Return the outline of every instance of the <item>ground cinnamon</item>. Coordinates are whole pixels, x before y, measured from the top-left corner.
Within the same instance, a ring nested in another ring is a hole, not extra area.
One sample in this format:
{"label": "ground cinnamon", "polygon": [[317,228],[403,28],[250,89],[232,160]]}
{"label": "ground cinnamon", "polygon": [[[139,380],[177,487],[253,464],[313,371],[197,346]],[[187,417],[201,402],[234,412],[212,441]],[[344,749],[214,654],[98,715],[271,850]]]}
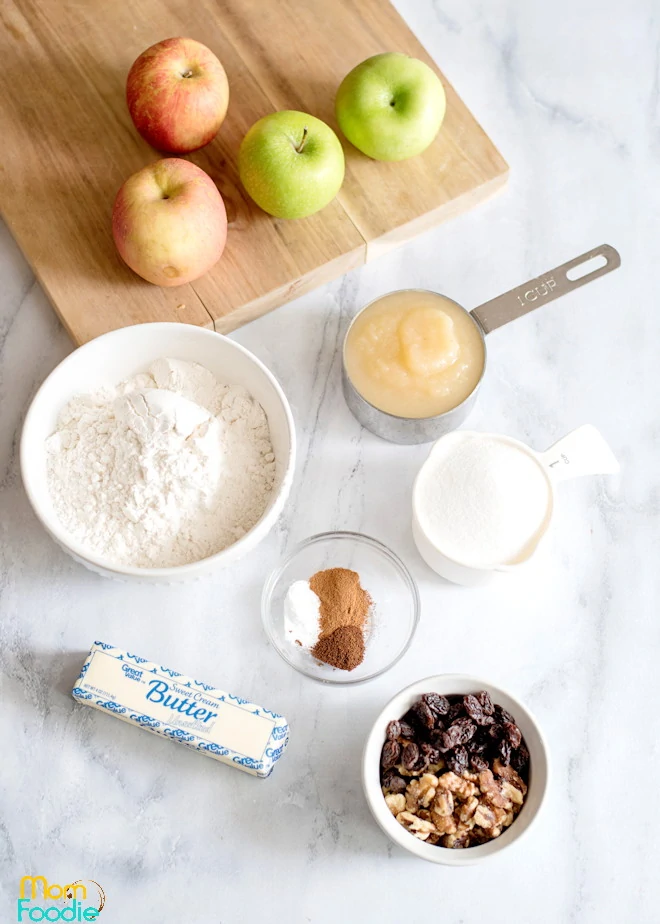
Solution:
{"label": "ground cinnamon", "polygon": [[315,573],[310,579],[310,587],[320,599],[320,638],[332,634],[338,627],[351,625],[363,628],[372,602],[365,590],[361,587],[359,575],[354,571],[343,568],[332,568]]}
{"label": "ground cinnamon", "polygon": [[363,662],[365,648],[363,630],[354,625],[347,625],[338,627],[331,635],[320,638],[312,650],[312,654],[319,660],[339,669],[350,671]]}
{"label": "ground cinnamon", "polygon": [[320,599],[320,628],[319,639],[312,652],[314,656],[328,664],[346,670],[352,670],[362,662],[364,655],[364,630],[372,603],[370,596],[361,586],[359,575],[353,570],[342,568],[332,568],[317,572],[311,577],[309,583],[311,588]]}

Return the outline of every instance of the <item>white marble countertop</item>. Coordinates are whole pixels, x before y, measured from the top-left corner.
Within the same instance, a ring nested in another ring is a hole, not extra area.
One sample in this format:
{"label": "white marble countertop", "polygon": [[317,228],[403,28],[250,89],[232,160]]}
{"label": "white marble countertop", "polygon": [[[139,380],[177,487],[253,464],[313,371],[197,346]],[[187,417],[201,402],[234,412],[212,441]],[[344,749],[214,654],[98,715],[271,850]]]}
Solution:
{"label": "white marble countertop", "polygon": [[[285,515],[259,552],[214,579],[186,587],[127,586],[100,578],[74,563],[44,534],[28,505],[19,476],[18,439],[24,414],[35,388],[72,347],[9,233],[3,229],[0,244],[0,734],[0,903],[2,921],[15,921],[18,879],[31,872],[61,883],[84,876],[103,883],[108,899],[104,922],[288,920],[293,923],[416,922],[539,924],[657,921],[660,805],[653,758],[659,756],[656,679],[660,634],[658,617],[660,314],[657,308],[660,195],[659,25],[654,0],[527,1],[398,0],[398,6],[512,165],[509,187],[498,198],[388,256],[242,329],[235,337],[265,361],[280,379],[294,409],[300,448],[296,484]],[[621,250],[622,269],[491,336],[490,365],[471,427],[505,432],[542,449],[581,422],[598,425],[622,463],[622,476],[578,480],[562,485],[556,525],[541,555],[524,573],[475,590],[442,584],[421,562],[411,539],[409,501],[412,480],[428,449],[386,445],[359,428],[341,398],[337,348],[350,316],[373,296],[402,285],[438,288],[470,307],[605,241]],[[373,823],[360,790],[359,763],[364,738],[377,711],[398,689],[422,676],[445,671],[470,672],[510,689],[536,713],[548,738],[554,777],[545,810],[524,842],[481,866],[458,869],[432,867],[394,848]],[[259,596],[266,573],[291,542],[333,527],[355,529],[379,537],[404,557],[420,584],[424,614],[413,647],[395,668],[375,682],[349,689],[324,688],[290,670],[270,647],[260,627]],[[68,695],[89,644],[97,637],[216,682],[285,713],[293,726],[290,751],[267,782],[256,781],[75,704]]]}

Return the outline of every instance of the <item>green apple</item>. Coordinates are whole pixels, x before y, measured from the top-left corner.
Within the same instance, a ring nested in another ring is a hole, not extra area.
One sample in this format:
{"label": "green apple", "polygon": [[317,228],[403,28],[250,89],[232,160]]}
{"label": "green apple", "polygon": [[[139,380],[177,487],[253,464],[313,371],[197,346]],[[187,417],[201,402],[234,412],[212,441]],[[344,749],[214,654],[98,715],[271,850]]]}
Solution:
{"label": "green apple", "polygon": [[385,161],[400,161],[420,154],[432,143],[440,128],[446,111],[446,96],[441,81],[431,68],[423,62],[402,53],[391,52],[377,55],[362,62],[345,77],[338,90],[336,100],[336,113],[340,128],[348,140],[358,149],[373,159]]}
{"label": "green apple", "polygon": [[238,162],[240,178],[248,194],[265,211],[278,218],[295,219],[309,216],[323,208],[333,199],[341,187],[344,176],[344,156],[342,146],[333,130],[321,120],[305,113],[286,110],[267,115],[254,124],[246,134],[240,148]]}

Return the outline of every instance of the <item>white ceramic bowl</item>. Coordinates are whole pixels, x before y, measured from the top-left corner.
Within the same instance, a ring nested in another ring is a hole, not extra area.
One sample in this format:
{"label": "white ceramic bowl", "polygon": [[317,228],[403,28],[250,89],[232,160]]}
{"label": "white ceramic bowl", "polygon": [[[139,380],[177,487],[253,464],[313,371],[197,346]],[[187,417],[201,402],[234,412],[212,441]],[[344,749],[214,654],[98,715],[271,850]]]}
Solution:
{"label": "white ceramic bowl", "polygon": [[[229,564],[256,546],[271,529],[282,510],[290,490],[295,464],[295,429],[288,401],[274,376],[253,354],[227,337],[192,325],[172,323],[150,323],[123,328],[101,336],[76,350],[53,370],[34,397],[24,423],[20,447],[22,477],[28,497],[37,516],[55,541],[76,560],[98,573],[119,579],[164,583],[194,580]],[[45,441],[55,429],[59,413],[69,400],[77,394],[93,391],[104,385],[113,385],[147,368],[150,363],[161,357],[171,357],[202,364],[221,381],[244,386],[263,407],[267,415],[276,461],[276,481],[268,506],[255,526],[237,542],[217,554],[191,564],[165,568],[141,568],[119,565],[95,554],[81,545],[60,523],[55,513],[47,487]]]}
{"label": "white ceramic bowl", "polygon": [[[461,674],[443,674],[417,681],[400,692],[388,703],[377,718],[367,739],[363,756],[362,777],[366,798],[375,820],[387,836],[398,845],[421,859],[444,865],[455,866],[471,865],[502,851],[520,839],[537,817],[548,788],[549,768],[546,745],[537,722],[528,710],[510,694],[487,682]],[[483,845],[461,849],[451,849],[424,843],[406,830],[398,823],[387,807],[380,784],[380,757],[387,725],[391,720],[401,718],[423,693],[434,692],[445,695],[473,693],[485,689],[490,693],[493,701],[508,710],[515,718],[530,752],[530,771],[528,792],[520,813],[513,823],[498,837]]]}

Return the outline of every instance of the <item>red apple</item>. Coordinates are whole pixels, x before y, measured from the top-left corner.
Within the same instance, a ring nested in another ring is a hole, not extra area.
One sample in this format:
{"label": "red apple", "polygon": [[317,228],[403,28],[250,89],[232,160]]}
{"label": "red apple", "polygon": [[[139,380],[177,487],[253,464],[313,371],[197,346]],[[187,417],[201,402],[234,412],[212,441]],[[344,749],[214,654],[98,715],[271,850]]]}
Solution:
{"label": "red apple", "polygon": [[209,143],[217,133],[226,115],[229,98],[229,89],[226,73],[218,58],[204,45],[192,39],[179,37],[167,39],[152,46],[142,53],[133,64],[128,75],[126,91],[128,108],[136,128],[143,138],[156,149],[172,153],[189,153]]}
{"label": "red apple", "polygon": [[176,158],[167,158],[148,165],[127,179],[119,191],[114,204],[112,219],[113,236],[120,255],[131,269],[148,281],[161,286],[175,286],[187,283],[206,273],[220,258],[226,242],[227,220],[223,199],[211,178],[201,169],[188,161]]}

